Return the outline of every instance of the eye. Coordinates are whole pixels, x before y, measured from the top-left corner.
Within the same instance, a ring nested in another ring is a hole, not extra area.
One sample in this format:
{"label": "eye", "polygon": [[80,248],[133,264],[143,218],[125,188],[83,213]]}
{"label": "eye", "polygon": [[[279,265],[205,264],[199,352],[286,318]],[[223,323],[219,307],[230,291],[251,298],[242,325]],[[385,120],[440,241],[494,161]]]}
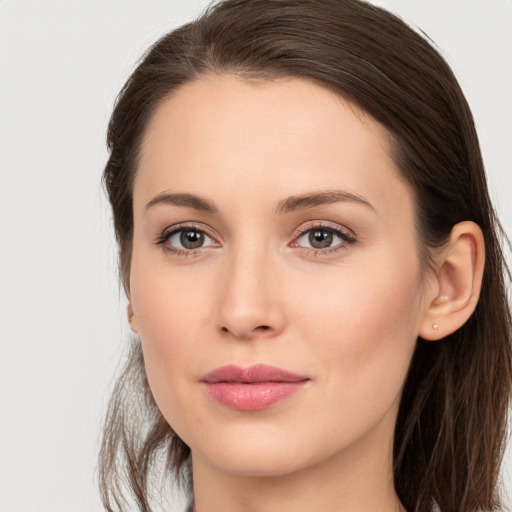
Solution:
{"label": "eye", "polygon": [[177,253],[186,253],[186,252],[211,246],[215,246],[218,244],[204,231],[195,227],[180,227],[166,232],[158,239],[157,244],[164,245],[165,249]]}
{"label": "eye", "polygon": [[301,235],[293,242],[292,246],[297,247],[302,247],[318,251],[329,252],[328,249],[335,250],[348,244],[352,244],[356,242],[355,236],[334,228],[325,226],[314,226],[308,229],[303,230]]}

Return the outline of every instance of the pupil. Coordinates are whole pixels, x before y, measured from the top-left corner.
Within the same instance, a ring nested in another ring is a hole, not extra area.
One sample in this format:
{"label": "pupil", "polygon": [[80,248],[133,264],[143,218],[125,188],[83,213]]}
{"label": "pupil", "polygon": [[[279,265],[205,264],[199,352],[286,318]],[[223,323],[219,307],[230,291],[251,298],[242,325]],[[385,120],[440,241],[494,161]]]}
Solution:
{"label": "pupil", "polygon": [[312,247],[319,249],[322,248],[330,247],[332,243],[333,237],[333,233],[323,230],[316,230],[309,233],[309,241]]}
{"label": "pupil", "polygon": [[186,231],[182,231],[180,237],[180,241],[183,246],[188,249],[194,249],[202,246],[204,239],[204,235],[202,232],[191,230]]}

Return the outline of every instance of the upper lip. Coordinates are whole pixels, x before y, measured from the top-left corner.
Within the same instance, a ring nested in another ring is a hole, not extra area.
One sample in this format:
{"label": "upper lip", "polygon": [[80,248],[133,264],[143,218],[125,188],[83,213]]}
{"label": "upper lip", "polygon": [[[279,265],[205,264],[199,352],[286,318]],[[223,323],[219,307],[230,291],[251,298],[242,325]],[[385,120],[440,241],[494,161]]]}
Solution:
{"label": "upper lip", "polygon": [[201,380],[207,383],[230,382],[247,383],[270,382],[298,382],[310,379],[307,376],[296,374],[275,366],[260,364],[256,364],[249,367],[244,368],[234,365],[228,365],[219,367],[206,374]]}

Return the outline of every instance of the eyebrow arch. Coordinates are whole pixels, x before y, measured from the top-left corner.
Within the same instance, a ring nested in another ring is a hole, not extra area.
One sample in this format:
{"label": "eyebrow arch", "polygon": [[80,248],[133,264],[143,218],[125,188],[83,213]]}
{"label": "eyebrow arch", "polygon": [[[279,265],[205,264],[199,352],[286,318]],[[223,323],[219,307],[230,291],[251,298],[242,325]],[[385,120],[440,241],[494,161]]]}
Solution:
{"label": "eyebrow arch", "polygon": [[148,202],[145,208],[147,210],[159,204],[163,204],[186,207],[209,213],[217,213],[217,209],[212,202],[202,197],[193,194],[185,193],[165,193],[165,192],[158,195]]}
{"label": "eyebrow arch", "polygon": [[292,196],[279,202],[275,210],[278,214],[286,213],[301,209],[305,209],[325,204],[329,204],[339,202],[352,202],[363,205],[370,208],[371,210],[376,211],[374,207],[366,199],[359,195],[340,190],[329,190],[313,193],[309,193],[296,196]]}

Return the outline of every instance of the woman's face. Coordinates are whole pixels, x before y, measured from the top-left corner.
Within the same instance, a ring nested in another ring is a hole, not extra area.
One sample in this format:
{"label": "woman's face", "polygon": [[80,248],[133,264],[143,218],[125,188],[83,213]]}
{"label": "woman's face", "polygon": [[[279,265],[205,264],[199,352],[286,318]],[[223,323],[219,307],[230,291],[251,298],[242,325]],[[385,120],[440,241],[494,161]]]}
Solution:
{"label": "woman's face", "polygon": [[390,158],[387,134],[379,124],[333,93],[303,80],[293,79],[251,83],[230,75],[212,75],[184,86],[163,102],[150,123],[142,146],[140,164],[134,186],[134,240],[130,279],[131,325],[140,335],[149,383],[160,410],[174,430],[192,450],[194,464],[243,475],[271,475],[291,473],[326,461],[371,461],[381,456],[390,462],[393,431],[401,391],[416,342],[425,302],[415,229],[412,194]]}

